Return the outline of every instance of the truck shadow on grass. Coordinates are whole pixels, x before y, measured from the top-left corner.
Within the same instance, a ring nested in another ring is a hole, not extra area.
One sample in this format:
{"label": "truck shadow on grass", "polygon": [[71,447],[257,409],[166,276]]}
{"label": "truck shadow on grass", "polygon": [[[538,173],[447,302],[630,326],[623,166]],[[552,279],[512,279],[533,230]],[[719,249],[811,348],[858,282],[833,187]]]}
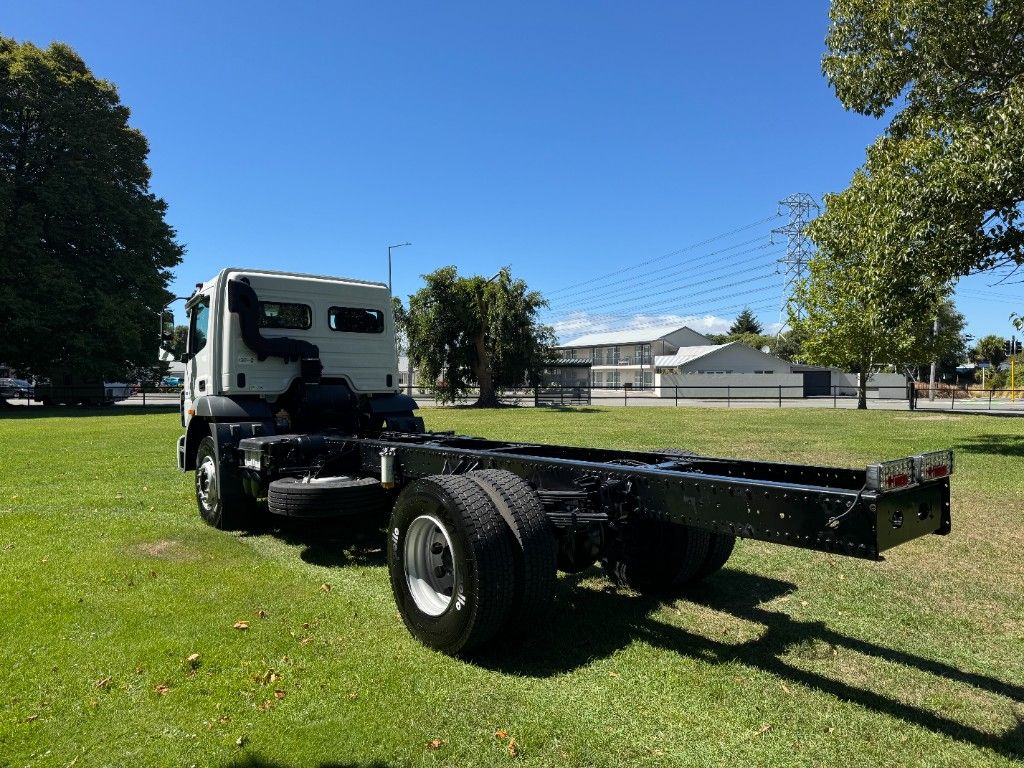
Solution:
{"label": "truck shadow on grass", "polygon": [[1024,457],[1024,436],[1005,434],[997,434],[993,435],[977,435],[969,442],[958,443],[954,447],[954,452],[962,452],[979,454],[1018,457]]}
{"label": "truck shadow on grass", "polygon": [[[611,587],[601,590],[576,588],[579,576],[561,580],[555,616],[526,644],[517,646],[510,642],[472,659],[475,664],[502,672],[535,677],[559,675],[608,656],[637,641],[711,664],[739,664],[771,673],[783,681],[793,682],[963,742],[1016,759],[1024,758],[1024,718],[1018,713],[1024,702],[1024,686],[958,668],[936,660],[839,633],[823,622],[798,620],[780,611],[760,607],[766,602],[796,590],[792,583],[727,569],[686,593],[685,600],[763,626],[763,634],[743,642],[722,642],[658,620],[655,615],[663,604],[655,598],[626,594]],[[983,693],[1008,699],[1017,714],[1017,725],[1002,734],[993,734],[925,708],[902,702],[875,689],[862,687],[793,665],[786,657],[820,654],[823,648],[831,657],[833,649],[861,654],[971,687]]]}
{"label": "truck shadow on grass", "polygon": [[[267,759],[254,755],[248,755],[230,761],[224,764],[224,768],[287,768],[287,764]],[[318,768],[392,768],[393,764],[379,761],[374,761],[365,763],[333,762],[326,762],[318,764]]]}
{"label": "truck shadow on grass", "polygon": [[358,518],[318,521],[314,524],[297,519],[279,518],[274,520],[269,530],[253,531],[254,535],[269,533],[287,544],[300,548],[299,556],[305,563],[325,567],[364,566],[386,566],[386,558],[384,521],[376,522]]}

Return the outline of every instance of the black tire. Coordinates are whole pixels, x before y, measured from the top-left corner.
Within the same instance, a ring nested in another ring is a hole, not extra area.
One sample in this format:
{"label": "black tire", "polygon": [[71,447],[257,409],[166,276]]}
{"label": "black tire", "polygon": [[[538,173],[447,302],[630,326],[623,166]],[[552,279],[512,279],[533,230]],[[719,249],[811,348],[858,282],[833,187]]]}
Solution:
{"label": "black tire", "polygon": [[531,628],[544,619],[550,607],[557,580],[557,540],[537,494],[529,484],[514,473],[502,470],[472,471],[466,475],[479,485],[489,496],[514,536],[516,544],[514,553],[515,575],[515,587],[512,607],[506,625],[507,631],[517,633]]}
{"label": "black tire", "polygon": [[269,513],[293,517],[314,517],[318,518],[365,515],[384,515],[388,508],[386,492],[376,478],[331,477],[309,481],[304,478],[287,477],[270,482],[267,499]]}
{"label": "black tire", "polygon": [[615,583],[643,592],[668,595],[676,594],[694,580],[707,559],[711,535],[707,531],[688,526],[656,521],[635,521],[630,523],[621,540],[615,543],[602,561],[605,570]]}
{"label": "black tire", "polygon": [[[392,589],[400,615],[411,634],[425,645],[448,654],[465,654],[492,639],[504,624],[512,607],[515,584],[514,561],[514,537],[489,497],[477,483],[463,476],[437,475],[417,480],[406,487],[396,502],[389,525],[387,557]],[[450,565],[447,574],[429,570],[431,562],[420,562],[429,557],[437,557],[437,563]],[[451,582],[450,587],[440,584],[430,585],[428,571]],[[434,606],[425,606],[424,587],[436,597]],[[423,530],[433,527],[434,541],[424,538]],[[432,554],[419,558],[416,554],[428,551]]]}
{"label": "black tire", "polygon": [[704,561],[693,577],[694,581],[699,580],[711,575],[721,569],[728,560],[732,553],[736,542],[736,536],[722,533],[710,533],[708,550]]}
{"label": "black tire", "polygon": [[240,484],[235,479],[224,477],[217,459],[215,442],[210,435],[200,441],[196,455],[195,485],[197,503],[201,517],[209,524],[221,530],[237,530],[256,522],[254,511],[254,501],[244,496]]}

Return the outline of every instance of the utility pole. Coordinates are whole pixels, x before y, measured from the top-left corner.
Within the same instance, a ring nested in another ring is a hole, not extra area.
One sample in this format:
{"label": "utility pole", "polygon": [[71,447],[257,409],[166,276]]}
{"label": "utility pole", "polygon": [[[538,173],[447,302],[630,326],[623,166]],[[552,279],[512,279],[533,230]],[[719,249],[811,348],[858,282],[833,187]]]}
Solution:
{"label": "utility pole", "polygon": [[[930,371],[929,400],[934,401],[936,396],[935,389],[935,385],[937,366],[937,360],[933,358]],[[939,327],[939,321],[937,316],[933,322],[933,340],[938,337]]]}
{"label": "utility pole", "polygon": [[388,283],[389,295],[392,290],[392,262],[391,253],[393,249],[411,245],[411,242],[405,242],[388,246]]}
{"label": "utility pole", "polygon": [[[405,242],[388,246],[388,283],[389,297],[391,297],[392,291],[392,260],[391,253],[393,249],[411,245],[411,242]],[[412,392],[412,373],[413,371],[410,350],[407,349],[407,394],[411,396]]]}
{"label": "utility pole", "polygon": [[813,197],[806,193],[794,193],[779,201],[779,216],[788,211],[789,222],[783,226],[772,230],[772,234],[784,235],[787,239],[787,253],[777,262],[783,267],[782,271],[786,277],[784,292],[783,306],[780,310],[780,317],[793,287],[799,281],[804,278],[806,264],[813,255],[815,249],[812,242],[806,233],[807,226],[820,213],[820,208]]}
{"label": "utility pole", "polygon": [[1010,339],[1010,400],[1017,400],[1016,378],[1015,380],[1017,356],[1017,336],[1011,336]]}

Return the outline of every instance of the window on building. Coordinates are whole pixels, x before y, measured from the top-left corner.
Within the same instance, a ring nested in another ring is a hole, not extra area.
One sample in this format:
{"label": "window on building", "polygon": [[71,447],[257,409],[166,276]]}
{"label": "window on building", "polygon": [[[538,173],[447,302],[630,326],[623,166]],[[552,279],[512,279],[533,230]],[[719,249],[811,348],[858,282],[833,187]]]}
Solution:
{"label": "window on building", "polygon": [[617,388],[620,386],[619,373],[618,371],[613,371],[608,374],[608,386],[611,388]]}
{"label": "window on building", "polygon": [[754,373],[757,374],[765,374],[769,375],[774,374],[774,370],[755,370]]}
{"label": "window on building", "polygon": [[598,387],[603,386],[604,382],[604,373],[600,371],[596,371],[592,373],[593,379],[593,386]]}
{"label": "window on building", "polygon": [[652,388],[654,384],[654,375],[652,371],[647,370],[643,372],[643,380],[642,378],[644,388]]}

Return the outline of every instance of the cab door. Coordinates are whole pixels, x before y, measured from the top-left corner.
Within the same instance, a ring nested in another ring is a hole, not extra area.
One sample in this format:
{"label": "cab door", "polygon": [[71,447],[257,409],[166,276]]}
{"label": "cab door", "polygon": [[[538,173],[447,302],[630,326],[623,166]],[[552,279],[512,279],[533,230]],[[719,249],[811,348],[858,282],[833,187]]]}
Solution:
{"label": "cab door", "polygon": [[182,395],[182,420],[186,426],[194,412],[196,400],[208,394],[212,385],[212,353],[209,341],[210,301],[209,296],[201,295],[189,303],[186,308],[189,318],[189,326],[184,381]]}

